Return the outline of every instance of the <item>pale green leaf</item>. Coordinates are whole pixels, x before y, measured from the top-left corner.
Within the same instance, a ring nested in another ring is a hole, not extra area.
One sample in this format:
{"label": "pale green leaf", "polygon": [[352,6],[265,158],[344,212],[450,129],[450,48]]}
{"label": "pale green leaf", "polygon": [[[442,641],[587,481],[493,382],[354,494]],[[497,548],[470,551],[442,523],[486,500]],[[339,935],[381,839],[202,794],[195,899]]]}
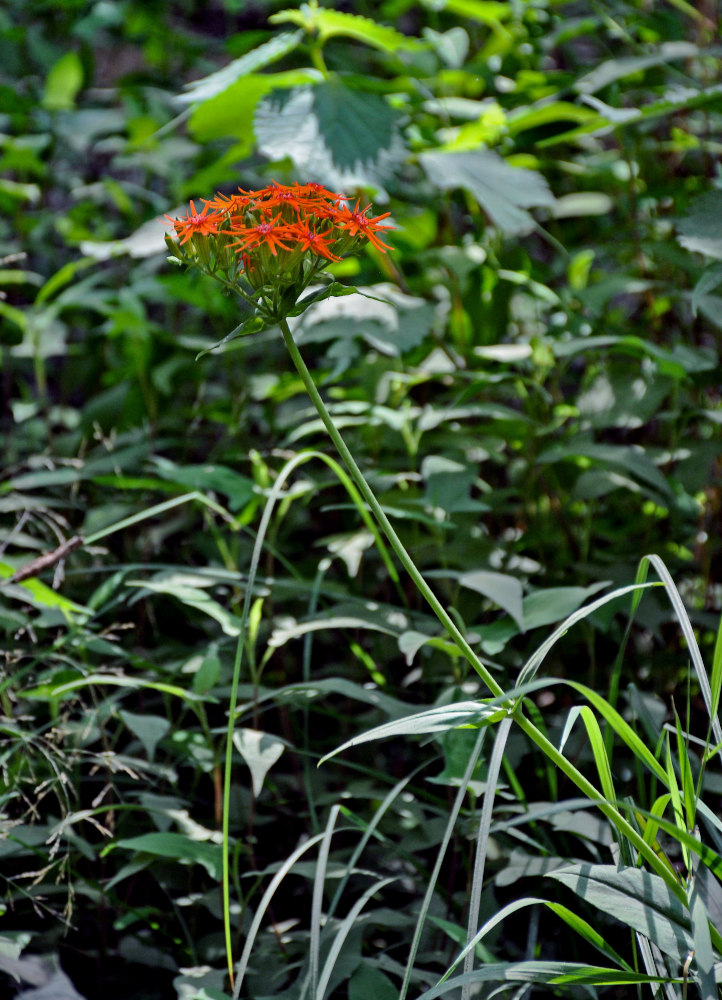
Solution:
{"label": "pale green leaf", "polygon": [[251,773],[254,796],[258,797],[262,790],[266,775],[272,766],[283,754],[285,747],[284,743],[271,735],[252,729],[241,728],[233,731],[233,741],[234,745],[243,758]]}
{"label": "pale green leaf", "polygon": [[427,152],[420,155],[419,160],[431,183],[441,190],[465,189],[471,193],[491,219],[503,231],[510,234],[527,234],[535,228],[535,222],[527,209],[534,207],[553,208],[555,200],[543,176],[535,171],[512,167],[495,152],[488,150],[458,152]]}
{"label": "pale green leaf", "polygon": [[183,834],[170,832],[155,832],[124,839],[117,841],[107,849],[121,848],[135,852],[152,854],[168,860],[175,860],[203,866],[214,881],[220,880],[222,865],[222,850],[220,845],[191,839]]}
{"label": "pale green leaf", "polygon": [[292,52],[299,44],[303,36],[301,31],[281,33],[246,53],[220,70],[187,84],[184,93],[178,96],[178,100],[184,103],[202,103],[222,93],[242,78],[253,74]]}

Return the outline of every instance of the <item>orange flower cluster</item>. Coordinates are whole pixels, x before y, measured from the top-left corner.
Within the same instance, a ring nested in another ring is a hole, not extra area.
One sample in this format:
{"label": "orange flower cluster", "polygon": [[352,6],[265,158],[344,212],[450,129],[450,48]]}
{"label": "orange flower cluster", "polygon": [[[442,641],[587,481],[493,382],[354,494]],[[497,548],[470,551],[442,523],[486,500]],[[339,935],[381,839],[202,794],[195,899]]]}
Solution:
{"label": "orange flower cluster", "polygon": [[[168,246],[176,260],[194,264],[235,290],[269,315],[279,313],[282,298],[286,306],[331,262],[341,261],[343,254],[356,250],[366,241],[383,253],[390,248],[378,235],[394,227],[381,224],[391,213],[370,216],[371,205],[360,209],[358,200],[352,208],[344,196],[330,191],[316,183],[282,185],[275,183],[256,191],[239,190],[230,196],[218,193],[214,199],[206,200],[200,212],[192,202],[184,218],[165,217],[174,228],[175,238],[167,237]],[[247,293],[242,290],[243,282],[249,286]]]}

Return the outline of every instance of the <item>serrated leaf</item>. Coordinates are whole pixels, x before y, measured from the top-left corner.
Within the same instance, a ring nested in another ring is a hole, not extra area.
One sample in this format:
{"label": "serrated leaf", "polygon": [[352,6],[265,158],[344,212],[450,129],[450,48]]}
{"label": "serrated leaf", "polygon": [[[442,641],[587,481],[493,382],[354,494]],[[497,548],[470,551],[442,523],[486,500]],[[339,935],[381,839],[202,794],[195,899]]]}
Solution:
{"label": "serrated leaf", "polygon": [[495,224],[506,233],[523,235],[532,231],[536,224],[527,209],[534,207],[554,207],[555,199],[542,175],[535,171],[512,167],[499,155],[489,150],[458,152],[427,152],[420,155],[419,160],[431,183],[442,190],[464,189],[470,192]]}
{"label": "serrated leaf", "polygon": [[207,142],[213,139],[234,136],[244,141],[244,147],[250,152],[253,146],[253,129],[254,115],[261,99],[273,91],[293,88],[303,84],[311,84],[320,80],[320,74],[311,69],[299,69],[271,74],[248,74],[221,92],[196,106],[188,122],[188,128],[199,142]]}
{"label": "serrated leaf", "polygon": [[393,28],[383,25],[363,16],[310,5],[303,3],[298,10],[288,9],[273,14],[268,20],[272,23],[295,23],[304,29],[309,34],[317,35],[322,43],[330,37],[347,37],[388,52],[412,51],[422,47],[417,39],[404,35]]}
{"label": "serrated leaf", "polygon": [[353,90],[344,85],[336,76],[314,87],[299,87],[287,93],[274,93],[259,104],[254,120],[254,127],[259,150],[272,160],[290,157],[299,173],[306,177],[319,179],[337,189],[356,184],[376,183],[390,175],[404,154],[398,127],[400,116],[380,95]]}

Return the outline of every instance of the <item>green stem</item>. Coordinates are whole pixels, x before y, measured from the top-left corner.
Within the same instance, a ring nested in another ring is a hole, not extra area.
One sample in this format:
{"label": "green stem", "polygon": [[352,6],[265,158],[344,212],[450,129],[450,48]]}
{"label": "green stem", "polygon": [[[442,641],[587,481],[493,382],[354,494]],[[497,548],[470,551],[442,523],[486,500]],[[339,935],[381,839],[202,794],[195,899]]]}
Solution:
{"label": "green stem", "polygon": [[[316,410],[361,494],[386,535],[392,548],[414,583],[462,654],[496,697],[503,696],[505,692],[481,661],[427,583],[399,538],[334,423],[299,351],[286,320],[281,318],[279,324],[287,349]],[[595,803],[600,810],[613,824],[621,835],[625,837],[682,902],[686,903],[685,893],[674,873],[665,865],[622,814],[551,742],[523,713],[521,701],[509,711],[514,720],[526,735],[565,776],[588,798]]]}
{"label": "green stem", "polygon": [[282,319],[279,325],[289,353],[308,393],[325,427],[359,491],[386,535],[392,548],[414,583],[462,654],[482,679],[492,694],[496,696],[504,694],[503,690],[481,661],[453,620],[424,579],[398,536],[336,427],[317,389],[294,340],[286,320]]}

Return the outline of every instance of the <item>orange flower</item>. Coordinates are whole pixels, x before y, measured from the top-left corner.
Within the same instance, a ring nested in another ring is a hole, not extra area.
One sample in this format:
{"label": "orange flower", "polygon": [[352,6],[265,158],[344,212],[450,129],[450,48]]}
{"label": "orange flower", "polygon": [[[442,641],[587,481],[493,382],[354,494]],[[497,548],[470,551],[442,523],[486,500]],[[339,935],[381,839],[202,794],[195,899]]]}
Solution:
{"label": "orange flower", "polygon": [[[174,260],[196,266],[239,294],[258,314],[267,318],[285,315],[290,302],[296,301],[330,262],[338,262],[346,252],[358,251],[364,238],[382,253],[391,248],[378,235],[394,226],[381,224],[391,213],[370,217],[371,206],[360,209],[358,200],[352,209],[343,195],[331,191],[317,183],[282,185],[274,181],[262,189],[250,191],[239,187],[234,194],[217,193],[213,199],[204,199],[203,211],[197,212],[193,201],[185,217],[177,219],[166,218],[175,229],[175,238],[166,237]],[[195,234],[204,236],[203,240],[193,241]]]}
{"label": "orange flower", "polygon": [[339,261],[343,258],[336,255],[329,249],[328,240],[334,230],[329,229],[322,233],[313,231],[306,220],[287,227],[289,231],[299,243],[301,251],[311,250],[318,255],[322,256],[331,261]]}
{"label": "orange flower", "polygon": [[373,218],[368,218],[365,213],[371,209],[370,205],[360,211],[358,200],[353,210],[344,207],[339,209],[336,216],[336,223],[345,229],[353,236],[361,235],[367,238],[380,252],[385,253],[386,249],[393,249],[389,245],[382,242],[375,234],[380,231],[386,231],[395,227],[378,225],[380,221],[390,216],[389,212],[385,213]]}
{"label": "orange flower", "polygon": [[183,237],[180,241],[181,246],[196,234],[211,235],[216,233],[219,220],[216,213],[209,216],[207,214],[210,207],[210,202],[206,203],[202,211],[198,213],[192,200],[185,219],[173,219],[166,215],[165,216],[174,227],[177,235]]}
{"label": "orange flower", "polygon": [[261,246],[265,246],[269,248],[273,256],[277,256],[277,247],[286,250],[291,249],[281,241],[293,234],[289,231],[292,227],[275,225],[280,217],[280,212],[274,218],[254,226],[231,229],[232,234],[241,237],[236,243],[230,245],[237,247],[241,250],[246,250]]}

